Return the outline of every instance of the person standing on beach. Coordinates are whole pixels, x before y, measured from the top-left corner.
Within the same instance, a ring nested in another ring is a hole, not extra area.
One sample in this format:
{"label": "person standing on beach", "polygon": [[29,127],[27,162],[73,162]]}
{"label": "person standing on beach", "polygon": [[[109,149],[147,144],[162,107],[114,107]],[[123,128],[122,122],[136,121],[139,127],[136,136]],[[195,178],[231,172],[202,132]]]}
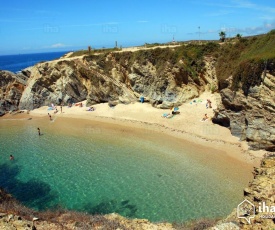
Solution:
{"label": "person standing on beach", "polygon": [[208,99],[209,108],[212,108],[212,102],[209,100]]}
{"label": "person standing on beach", "polygon": [[39,137],[41,135],[40,130],[40,128],[37,128],[38,132]]}
{"label": "person standing on beach", "polygon": [[208,106],[210,108],[212,108],[211,102],[212,103],[210,100],[211,99],[207,99],[206,107],[208,110]]}
{"label": "person standing on beach", "polygon": [[48,112],[48,115],[50,119],[51,120],[52,120],[51,116]]}
{"label": "person standing on beach", "polygon": [[62,105],[60,105],[60,108],[62,114]]}

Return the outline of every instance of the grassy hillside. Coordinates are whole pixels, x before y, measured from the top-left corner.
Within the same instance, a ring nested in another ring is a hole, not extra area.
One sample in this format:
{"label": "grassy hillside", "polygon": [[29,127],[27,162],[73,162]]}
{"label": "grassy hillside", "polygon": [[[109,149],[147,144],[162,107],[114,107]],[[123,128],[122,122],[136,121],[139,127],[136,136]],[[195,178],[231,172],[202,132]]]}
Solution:
{"label": "grassy hillside", "polygon": [[219,88],[222,89],[228,86],[225,80],[232,75],[233,79],[233,90],[237,90],[237,89],[241,88],[246,95],[250,86],[260,85],[261,81],[261,75],[265,70],[271,72],[269,73],[274,74],[275,68],[274,64],[275,58],[275,30],[271,30],[268,34],[250,38],[243,38],[239,40],[234,43],[226,43],[219,48],[218,54],[217,65],[216,65],[218,80],[219,78]]}
{"label": "grassy hillside", "polygon": [[[134,52],[125,52],[117,53],[115,49],[109,49],[93,51],[90,55],[86,57],[89,60],[95,60],[99,62],[99,66],[107,73],[112,69],[112,62],[106,58],[111,52],[117,63],[120,63],[124,68],[130,70],[134,62],[144,65],[149,61],[156,67],[158,75],[162,75],[166,68],[173,66],[179,67],[182,73],[191,77],[195,80],[205,71],[203,58],[206,56],[212,56],[217,60],[216,67],[217,76],[219,81],[219,90],[228,87],[228,82],[226,81],[229,77],[233,77],[233,90],[242,89],[246,95],[250,86],[261,84],[261,75],[264,71],[268,71],[273,75],[275,72],[275,68],[274,64],[275,58],[275,29],[266,34],[239,39],[235,38],[222,43],[214,42],[205,42],[201,44],[189,42],[173,48],[165,48],[145,49]],[[88,54],[87,50],[74,53],[74,57],[81,54]]]}

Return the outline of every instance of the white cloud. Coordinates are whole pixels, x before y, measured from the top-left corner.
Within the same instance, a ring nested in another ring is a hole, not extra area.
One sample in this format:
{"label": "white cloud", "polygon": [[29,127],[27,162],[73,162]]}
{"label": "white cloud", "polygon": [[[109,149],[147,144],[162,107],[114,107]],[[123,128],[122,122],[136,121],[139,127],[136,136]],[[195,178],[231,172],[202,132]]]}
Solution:
{"label": "white cloud", "polygon": [[59,43],[51,45],[51,48],[59,48],[66,47],[66,45],[61,43]]}
{"label": "white cloud", "polygon": [[145,20],[141,20],[137,21],[137,23],[147,23],[149,21]]}
{"label": "white cloud", "polygon": [[57,43],[55,44],[51,44],[53,45],[42,47],[45,49],[56,49],[60,48],[69,47],[69,45],[66,45],[62,43]]}

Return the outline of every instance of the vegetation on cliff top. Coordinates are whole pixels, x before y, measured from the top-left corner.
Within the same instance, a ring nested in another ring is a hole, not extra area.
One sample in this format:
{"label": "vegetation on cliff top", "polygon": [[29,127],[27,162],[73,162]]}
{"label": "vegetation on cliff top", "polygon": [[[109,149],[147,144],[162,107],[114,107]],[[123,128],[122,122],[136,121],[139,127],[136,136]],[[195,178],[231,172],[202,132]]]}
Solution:
{"label": "vegetation on cliff top", "polygon": [[[113,66],[112,60],[107,58],[111,52],[116,62],[126,69],[130,71],[129,67],[136,63],[140,65],[145,65],[149,62],[153,64],[156,68],[158,75],[162,75],[168,67],[175,66],[180,68],[182,73],[191,77],[195,80],[204,72],[204,56],[210,56],[216,59],[216,71],[219,82],[219,90],[223,89],[229,86],[227,79],[232,76],[233,79],[232,90],[238,90],[240,87],[247,96],[248,90],[251,86],[259,85],[261,82],[261,74],[267,71],[274,75],[275,70],[274,64],[275,56],[275,30],[271,30],[268,34],[244,38],[240,37],[229,39],[225,42],[220,44],[216,42],[196,43],[185,43],[178,47],[168,48],[143,49],[133,52],[114,52],[118,49],[107,49],[94,51],[85,58],[89,61],[95,60],[106,74],[110,73]],[[74,57],[80,54],[88,54],[87,51],[74,52]]]}
{"label": "vegetation on cliff top", "polygon": [[275,30],[271,30],[268,34],[259,36],[255,36],[250,38],[241,38],[234,42],[226,43],[220,47],[219,51],[216,53],[217,61],[216,69],[219,82],[219,88],[222,89],[228,87],[228,83],[226,81],[227,78],[231,76],[233,77],[233,90],[238,90],[240,87],[247,96],[248,90],[251,86],[259,85],[261,82],[261,74],[267,71],[274,75],[275,68],[274,64],[275,56]]}

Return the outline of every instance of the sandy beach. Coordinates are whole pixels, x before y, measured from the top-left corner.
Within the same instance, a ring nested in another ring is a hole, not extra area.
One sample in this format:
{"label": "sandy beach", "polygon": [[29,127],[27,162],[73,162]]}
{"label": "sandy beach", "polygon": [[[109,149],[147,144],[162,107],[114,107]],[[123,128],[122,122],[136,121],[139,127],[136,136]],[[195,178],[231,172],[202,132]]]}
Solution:
{"label": "sandy beach", "polygon": [[[126,105],[120,104],[112,108],[106,103],[94,105],[95,111],[87,111],[86,102],[82,101],[83,107],[74,105],[71,107],[63,106],[61,114],[60,106],[57,106],[59,112],[55,113],[46,106],[36,109],[27,114],[13,115],[6,115],[1,119],[18,119],[32,116],[34,119],[39,118],[48,119],[48,113],[50,113],[53,120],[63,118],[71,118],[78,119],[78,123],[86,119],[99,122],[103,122],[110,126],[113,124],[123,126],[134,129],[142,129],[143,132],[152,132],[152,136],[156,132],[186,141],[225,152],[228,156],[253,165],[258,166],[262,158],[266,152],[262,150],[258,151],[248,150],[248,146],[246,142],[240,142],[237,137],[232,136],[229,129],[213,124],[210,120],[214,114],[213,109],[217,108],[217,101],[219,101],[218,94],[212,94],[209,92],[204,92],[200,97],[185,103],[179,107],[180,114],[175,115],[171,118],[164,118],[161,116],[172,112],[168,109],[158,109],[153,107],[148,103],[142,103],[138,102]],[[206,108],[206,99],[212,100],[212,108]],[[205,121],[201,121],[205,114],[210,118]]]}
{"label": "sandy beach", "polygon": [[[186,172],[201,172],[192,177],[199,185],[213,183],[210,187],[197,190],[205,192],[203,199],[210,202],[213,197],[222,201],[224,206],[224,198],[229,199],[226,204],[230,206],[228,214],[242,198],[243,190],[253,178],[253,167],[257,167],[266,151],[254,151],[248,150],[247,143],[239,141],[237,137],[233,137],[228,129],[214,124],[211,120],[201,121],[205,114],[210,118],[214,115],[213,109],[215,109],[219,100],[218,95],[205,92],[198,98],[190,100],[179,107],[180,114],[175,115],[171,118],[162,118],[163,113],[171,113],[170,109],[161,110],[153,107],[148,103],[136,102],[128,105],[120,104],[112,108],[106,103],[94,105],[95,111],[88,111],[83,100],[83,107],[73,105],[72,107],[62,106],[62,114],[58,105],[58,113],[46,106],[27,112],[15,114],[7,114],[0,119],[3,126],[3,130],[7,130],[11,127],[31,129],[26,141],[30,144],[29,139],[37,136],[37,127],[41,127],[42,139],[47,141],[39,143],[35,146],[47,150],[47,146],[42,147],[44,142],[48,146],[49,134],[56,139],[50,141],[51,145],[56,146],[55,151],[51,152],[39,152],[36,156],[36,151],[23,154],[28,159],[46,156],[50,156],[49,159],[57,158],[58,167],[54,164],[44,164],[45,160],[41,161],[46,172],[54,172],[59,175],[57,184],[54,179],[49,179],[48,184],[60,185],[58,189],[60,196],[68,195],[72,191],[64,192],[63,184],[68,188],[67,173],[73,171],[72,175],[77,175],[82,166],[85,175],[78,194],[85,194],[83,202],[87,202],[85,197],[93,197],[92,193],[85,192],[87,187],[85,181],[92,181],[91,177],[86,179],[87,172],[96,172],[100,164],[99,172],[106,172],[106,162],[115,162],[119,158],[119,168],[128,175],[138,174],[138,182],[142,178],[137,171],[133,170],[138,162],[136,159],[141,159],[142,168],[147,161],[146,170],[151,173],[155,170],[160,171],[170,179],[156,185],[163,185],[156,190],[166,194],[167,188],[171,188],[170,182],[183,192],[175,193],[169,206],[180,194],[184,194],[185,186],[188,181],[193,185],[193,179],[185,181]],[[125,157],[119,157],[115,154],[110,154],[104,148],[108,149],[110,144],[112,150],[116,148],[117,143],[121,143],[121,138],[128,143],[127,148],[133,143],[139,143],[133,149],[142,150],[136,155],[131,151],[126,153]],[[143,147],[149,144],[154,148],[162,150],[164,154],[160,155],[161,160],[154,165],[155,157],[153,152],[142,151]],[[217,182],[224,188],[230,184],[229,188],[219,194],[229,193],[223,198],[213,195],[212,190]],[[69,146],[66,137],[75,138],[77,145]],[[120,187],[124,187],[117,180],[114,185],[119,188],[116,197],[122,196]],[[97,149],[96,138],[102,138],[104,145]],[[72,165],[63,164],[64,159],[70,159],[75,158]],[[212,100],[212,108],[206,108],[207,99]],[[89,151],[94,148],[98,154],[100,160],[96,161],[97,155]],[[24,163],[21,153],[17,152],[16,157]],[[134,163],[127,172],[128,161]],[[155,194],[155,186],[152,186],[151,194]],[[176,173],[172,175],[166,174],[168,170]],[[141,205],[140,198],[136,198],[136,203]],[[42,172],[41,176],[48,178],[55,178],[51,176],[45,176]],[[185,214],[181,214],[175,218],[181,219]],[[201,199],[196,190],[194,195]],[[145,206],[153,200],[145,201]],[[64,172],[65,179],[60,179]],[[78,199],[74,204],[81,204]],[[126,195],[132,193],[125,190]],[[211,173],[203,174],[204,170]],[[79,163],[80,159],[87,160]],[[48,112],[53,119],[49,119]],[[178,207],[185,207],[186,203]],[[27,160],[23,165],[29,164]],[[159,205],[157,198],[155,204]],[[103,155],[107,152],[107,158]],[[90,145],[87,149],[85,144]],[[180,212],[185,209],[179,208]],[[59,173],[54,171],[60,169]],[[99,193],[99,202],[101,197]]]}

